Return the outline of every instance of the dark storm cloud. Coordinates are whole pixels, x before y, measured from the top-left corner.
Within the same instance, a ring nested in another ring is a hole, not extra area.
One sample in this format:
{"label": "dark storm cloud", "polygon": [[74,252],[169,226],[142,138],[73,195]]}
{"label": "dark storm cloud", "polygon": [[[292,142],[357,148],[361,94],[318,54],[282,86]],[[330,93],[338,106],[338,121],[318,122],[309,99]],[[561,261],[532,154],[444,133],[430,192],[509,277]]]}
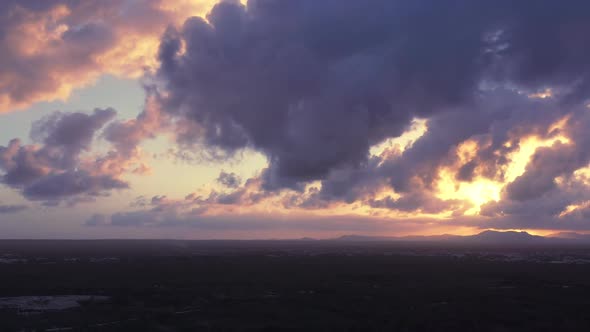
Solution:
{"label": "dark storm cloud", "polygon": [[[455,200],[445,201],[434,196],[433,182],[438,179],[440,166],[452,166],[456,161],[455,151],[460,143],[470,139],[480,142],[481,148],[475,152],[475,159],[457,167],[455,177],[463,181],[469,181],[464,173],[468,171],[473,178],[476,166],[483,169],[484,173],[478,175],[501,181],[503,180],[502,167],[507,164],[506,154],[518,148],[518,143],[508,150],[503,144],[514,136],[537,134],[543,136],[553,122],[567,113],[558,109],[554,102],[547,101],[542,103],[512,91],[500,89],[482,93],[466,105],[448,110],[432,116],[427,123],[428,131],[408,149],[393,157],[387,155],[370,157],[361,167],[340,169],[331,172],[322,182],[321,190],[305,205],[320,206],[320,201],[340,201],[348,203],[363,201],[373,207],[390,209],[408,212],[415,211],[435,213],[447,210],[461,209],[471,205],[467,202],[459,202]],[[403,196],[396,200],[392,198],[380,199],[373,198],[383,187],[390,187]]]}
{"label": "dark storm cloud", "polygon": [[532,1],[504,2],[509,12],[502,17],[493,43],[498,49],[495,67],[501,75],[516,82],[532,88],[540,88],[550,86],[567,87],[571,97],[578,96],[584,99],[588,99],[590,64],[587,60],[590,55],[590,46],[588,42],[588,35],[590,31],[590,22],[588,16],[590,5],[587,1],[579,0],[570,1],[566,3],[546,0],[548,1]]}
{"label": "dark storm cloud", "polygon": [[[479,111],[481,94],[495,94],[489,86],[511,85],[528,94],[548,86],[561,88],[568,97],[584,89],[589,67],[587,60],[590,49],[585,39],[590,31],[586,19],[590,4],[584,0],[565,4],[548,1],[522,1],[515,5],[512,1],[369,1],[253,0],[245,7],[234,1],[225,1],[216,6],[208,17],[209,23],[197,18],[187,20],[180,31],[169,30],[163,39],[160,49],[160,76],[168,94],[165,106],[168,112],[177,117],[185,130],[179,139],[200,140],[211,148],[232,152],[249,146],[268,155],[270,165],[263,175],[265,189],[291,188],[301,190],[304,182],[328,178],[331,171],[339,169],[357,169],[367,166],[369,147],[387,138],[399,136],[415,117],[430,117],[428,138],[418,142],[402,164],[391,165],[391,183],[396,190],[405,191],[413,173],[422,173],[425,182],[448,152],[449,148],[474,135],[509,131],[492,127],[490,121],[517,118],[518,106]],[[465,165],[458,176],[468,181],[475,164]]]}
{"label": "dark storm cloud", "polygon": [[[247,9],[238,4],[227,2],[219,4],[209,15],[210,24],[196,18],[188,20],[180,32],[170,31],[162,41],[160,77],[165,81],[169,95],[166,106],[170,112],[195,122],[206,145],[231,151],[246,147],[253,147],[267,154],[272,164],[265,177],[267,188],[296,187],[298,182],[324,178],[333,168],[358,166],[366,162],[369,147],[387,138],[400,135],[414,116],[428,116],[444,107],[468,100],[476,89],[480,71],[482,21],[468,19],[468,8],[480,12],[480,8],[464,1],[465,9],[457,10],[435,1],[424,7],[402,2],[382,1],[357,2],[353,1],[251,1]],[[471,30],[450,22],[460,18],[478,26]],[[186,52],[180,56],[181,39],[186,43]],[[419,21],[431,22],[423,26]]]}

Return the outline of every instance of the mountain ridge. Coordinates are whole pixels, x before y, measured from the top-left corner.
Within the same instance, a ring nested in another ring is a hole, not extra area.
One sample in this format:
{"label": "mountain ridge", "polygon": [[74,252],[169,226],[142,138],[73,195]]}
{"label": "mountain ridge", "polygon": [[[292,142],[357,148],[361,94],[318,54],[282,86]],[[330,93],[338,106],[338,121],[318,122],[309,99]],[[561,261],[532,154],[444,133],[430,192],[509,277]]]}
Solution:
{"label": "mountain ridge", "polygon": [[504,231],[486,230],[477,234],[471,235],[459,235],[447,234],[427,236],[401,236],[401,237],[354,235],[356,234],[345,235],[332,239],[336,241],[359,242],[446,242],[469,243],[482,243],[487,244],[494,243],[503,244],[501,243],[514,244],[540,244],[563,243],[582,242],[590,244],[590,234],[581,234],[573,232],[565,232],[552,234],[545,236],[534,235],[524,231]]}

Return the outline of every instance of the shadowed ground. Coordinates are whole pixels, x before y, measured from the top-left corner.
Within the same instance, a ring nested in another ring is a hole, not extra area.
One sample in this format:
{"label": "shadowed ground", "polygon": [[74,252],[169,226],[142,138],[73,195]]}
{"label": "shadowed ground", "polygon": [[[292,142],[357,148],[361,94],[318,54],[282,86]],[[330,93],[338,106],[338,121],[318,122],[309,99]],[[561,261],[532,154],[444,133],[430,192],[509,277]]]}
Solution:
{"label": "shadowed ground", "polygon": [[62,310],[37,310],[29,308],[0,308],[1,331],[66,329],[94,331],[118,330],[122,331],[269,330],[481,331],[582,331],[590,329],[590,319],[585,310],[590,304],[590,264],[585,264],[590,252],[584,247],[554,248],[535,247],[507,248],[473,248],[432,243],[339,243],[335,241],[217,241],[213,242],[161,241],[0,241],[0,252],[5,262],[0,264],[0,297],[87,295],[78,301],[80,305]]}

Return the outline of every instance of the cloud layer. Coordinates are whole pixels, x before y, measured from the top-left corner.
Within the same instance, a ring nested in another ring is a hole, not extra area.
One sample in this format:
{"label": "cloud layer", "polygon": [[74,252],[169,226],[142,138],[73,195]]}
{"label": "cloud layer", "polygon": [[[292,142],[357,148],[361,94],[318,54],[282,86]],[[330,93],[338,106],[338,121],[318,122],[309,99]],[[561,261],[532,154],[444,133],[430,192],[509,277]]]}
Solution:
{"label": "cloud layer", "polygon": [[[211,5],[207,1],[195,2],[196,8],[182,1],[7,1],[0,5],[0,47],[7,50],[0,61],[0,112],[37,101],[66,96],[72,87],[85,84],[102,72],[137,78],[148,67],[145,108],[134,120],[116,120],[114,110],[96,110],[91,113],[55,113],[34,124],[30,134],[35,144],[26,145],[17,139],[0,148],[1,181],[29,199],[52,204],[84,200],[128,187],[124,173],[150,173],[138,146],[164,132],[173,134],[177,151],[203,153],[217,161],[231,158],[248,149],[265,155],[269,165],[253,178],[239,177],[237,170],[221,171],[215,182],[183,198],[168,198],[169,192],[134,202],[134,208],[109,217],[94,215],[88,225],[171,225],[199,220],[217,220],[218,216],[312,214],[317,216],[358,215],[399,223],[408,218],[423,226],[434,220],[458,227],[477,227],[590,230],[586,220],[590,210],[590,134],[586,133],[590,123],[590,5],[589,1],[509,0],[251,0],[246,4],[233,0],[221,1],[204,17],[183,17]],[[109,146],[106,154],[93,151],[98,136]]]}
{"label": "cloud layer", "polygon": [[[373,208],[429,214],[479,212],[481,205],[492,200],[516,204],[535,199],[559,188],[560,176],[571,180],[572,173],[588,165],[586,135],[580,131],[587,116],[590,49],[584,39],[590,30],[585,13],[590,9],[588,2],[578,1],[564,5],[549,1],[454,1],[450,3],[437,1],[251,1],[245,6],[231,0],[218,4],[205,19],[191,18],[179,30],[169,29],[160,44],[158,77],[163,88],[162,106],[178,124],[178,141],[184,145],[197,144],[228,154],[250,147],[267,155],[270,165],[261,175],[261,192],[276,192],[287,189],[298,191],[295,206],[307,208],[361,202]],[[370,147],[403,134],[416,118],[427,119],[428,130],[409,150],[371,156]],[[548,215],[553,220],[579,195]],[[316,180],[322,184],[310,188]]]}

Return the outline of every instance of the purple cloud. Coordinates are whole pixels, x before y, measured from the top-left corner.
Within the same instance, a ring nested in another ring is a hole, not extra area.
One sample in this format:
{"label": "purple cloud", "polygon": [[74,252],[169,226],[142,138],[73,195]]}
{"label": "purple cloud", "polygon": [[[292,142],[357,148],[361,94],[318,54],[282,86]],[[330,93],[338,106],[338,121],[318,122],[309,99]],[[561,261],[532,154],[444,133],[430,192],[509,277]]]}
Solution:
{"label": "purple cloud", "polygon": [[4,205],[0,204],[0,214],[9,214],[18,213],[22,211],[24,211],[28,209],[28,206],[24,205]]}
{"label": "purple cloud", "polygon": [[41,145],[22,145],[19,139],[14,139],[6,146],[0,146],[0,168],[4,173],[1,178],[3,183],[22,192],[23,196],[31,200],[43,201],[50,205],[54,205],[63,200],[68,200],[71,204],[80,201],[79,196],[84,195],[89,197],[102,195],[112,190],[128,188],[128,184],[116,178],[120,174],[97,172],[92,162],[90,169],[86,169],[87,165],[81,158],[81,153],[90,152],[95,137],[105,124],[115,118],[116,112],[111,109],[96,109],[91,114],[81,113],[66,113],[56,112],[34,123],[31,130],[31,137]]}

